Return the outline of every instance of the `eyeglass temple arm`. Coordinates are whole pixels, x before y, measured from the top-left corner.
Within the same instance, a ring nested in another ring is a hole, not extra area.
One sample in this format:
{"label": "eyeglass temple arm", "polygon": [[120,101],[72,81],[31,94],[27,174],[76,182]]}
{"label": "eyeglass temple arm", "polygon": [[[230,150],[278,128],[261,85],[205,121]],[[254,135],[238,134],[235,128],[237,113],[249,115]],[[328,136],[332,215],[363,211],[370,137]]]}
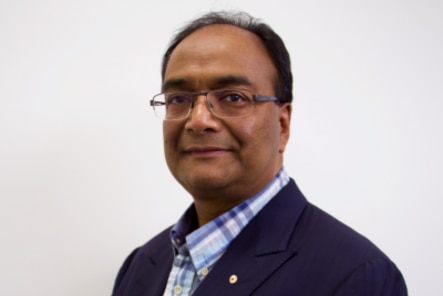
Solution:
{"label": "eyeglass temple arm", "polygon": [[278,101],[280,102],[281,100],[279,98],[275,97],[268,96],[256,94],[254,96],[254,101]]}
{"label": "eyeglass temple arm", "polygon": [[150,106],[155,106],[153,107],[158,106],[163,106],[167,104],[165,102],[161,102],[153,100],[150,100]]}

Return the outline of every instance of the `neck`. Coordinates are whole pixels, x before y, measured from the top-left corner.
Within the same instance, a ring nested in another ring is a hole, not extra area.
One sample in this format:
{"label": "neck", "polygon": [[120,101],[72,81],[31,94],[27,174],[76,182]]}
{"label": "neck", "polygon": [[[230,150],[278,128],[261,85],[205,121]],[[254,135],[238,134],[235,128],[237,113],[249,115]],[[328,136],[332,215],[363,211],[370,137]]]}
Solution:
{"label": "neck", "polygon": [[205,188],[201,188],[188,191],[193,197],[198,220],[199,227],[207,223],[233,208],[234,207],[260,192],[276,175],[281,166],[279,166],[272,174],[268,174],[264,180],[259,180],[254,184],[247,184],[241,183],[236,186],[231,186],[223,188],[212,189]]}

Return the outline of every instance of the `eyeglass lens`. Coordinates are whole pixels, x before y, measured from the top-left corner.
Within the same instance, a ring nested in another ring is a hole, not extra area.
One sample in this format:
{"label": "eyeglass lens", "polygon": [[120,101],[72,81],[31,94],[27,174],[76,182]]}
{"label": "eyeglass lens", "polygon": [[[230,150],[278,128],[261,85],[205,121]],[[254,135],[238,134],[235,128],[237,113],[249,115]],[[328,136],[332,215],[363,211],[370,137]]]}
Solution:
{"label": "eyeglass lens", "polygon": [[216,90],[205,93],[168,93],[157,95],[153,100],[161,104],[154,104],[155,111],[158,116],[164,119],[181,119],[186,117],[195,103],[194,98],[198,95],[206,95],[208,107],[215,116],[224,118],[231,117],[241,117],[246,115],[253,110],[252,94],[244,90],[237,90],[224,89],[220,90]]}

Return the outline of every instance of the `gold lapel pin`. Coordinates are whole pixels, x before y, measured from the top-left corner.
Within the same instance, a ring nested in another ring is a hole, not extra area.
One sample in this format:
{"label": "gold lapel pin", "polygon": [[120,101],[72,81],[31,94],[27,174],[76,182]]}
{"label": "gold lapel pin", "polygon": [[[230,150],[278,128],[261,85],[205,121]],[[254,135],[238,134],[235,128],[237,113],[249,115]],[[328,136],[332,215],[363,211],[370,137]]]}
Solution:
{"label": "gold lapel pin", "polygon": [[238,279],[237,275],[234,274],[230,276],[229,279],[229,283],[231,284],[235,284],[238,280]]}

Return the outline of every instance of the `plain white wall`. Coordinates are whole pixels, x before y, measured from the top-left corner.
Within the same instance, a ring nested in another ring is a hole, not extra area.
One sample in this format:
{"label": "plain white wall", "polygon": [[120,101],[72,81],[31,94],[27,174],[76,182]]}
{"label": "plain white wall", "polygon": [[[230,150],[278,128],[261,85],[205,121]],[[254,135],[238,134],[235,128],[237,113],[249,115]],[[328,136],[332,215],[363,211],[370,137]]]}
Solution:
{"label": "plain white wall", "polygon": [[292,135],[286,155],[286,167],[310,201],[329,212],[371,239],[395,261],[405,276],[411,295],[443,295],[443,287],[439,282],[443,274],[441,194],[443,135],[442,101],[443,2],[437,0],[337,1],[259,1],[247,0],[217,1],[121,1],[111,0],[43,1],[18,0],[0,2],[0,294],[12,296],[109,295],[118,269],[128,253],[177,219],[192,200],[170,176],[163,159],[161,125],[148,107],[148,99],[160,89],[160,58],[172,33],[186,21],[210,9],[242,9],[265,20],[282,36],[291,54],[295,78]]}

